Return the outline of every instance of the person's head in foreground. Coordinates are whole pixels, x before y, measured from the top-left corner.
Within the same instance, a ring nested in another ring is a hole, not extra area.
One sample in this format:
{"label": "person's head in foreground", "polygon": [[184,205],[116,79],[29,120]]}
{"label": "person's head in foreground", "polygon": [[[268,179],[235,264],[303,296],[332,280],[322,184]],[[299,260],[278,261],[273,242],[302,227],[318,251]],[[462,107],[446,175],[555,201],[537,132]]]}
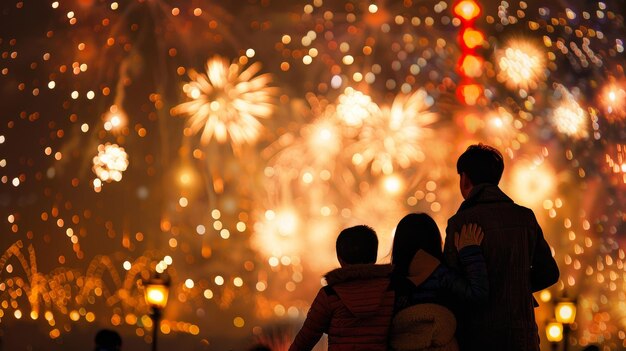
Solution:
{"label": "person's head in foreground", "polygon": [[116,331],[108,329],[102,329],[97,332],[94,340],[95,342],[95,351],[117,351],[121,349],[122,341],[120,335]]}
{"label": "person's head in foreground", "polygon": [[457,165],[457,172],[460,176],[460,188],[463,198],[466,199],[474,186],[485,183],[498,186],[504,169],[504,163],[502,154],[496,149],[490,146],[479,143],[468,147],[466,151],[458,158]]}
{"label": "person's head in foreground", "polygon": [[433,219],[428,215],[424,213],[411,213],[402,218],[397,226],[393,241],[392,250],[392,262],[395,272],[401,275],[407,275],[412,260],[419,249],[442,261],[442,239],[437,225]]}
{"label": "person's head in foreground", "polygon": [[338,260],[342,267],[353,264],[372,264],[376,262],[378,246],[378,239],[376,233],[371,227],[364,225],[352,226],[341,231],[336,241],[336,249]]}

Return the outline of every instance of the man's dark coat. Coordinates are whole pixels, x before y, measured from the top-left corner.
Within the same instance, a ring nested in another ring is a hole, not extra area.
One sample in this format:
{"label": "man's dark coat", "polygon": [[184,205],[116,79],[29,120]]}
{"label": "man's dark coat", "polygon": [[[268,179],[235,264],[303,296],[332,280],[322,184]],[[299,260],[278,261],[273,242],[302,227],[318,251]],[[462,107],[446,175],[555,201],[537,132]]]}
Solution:
{"label": "man's dark coat", "polygon": [[559,270],[534,214],[530,209],[517,205],[495,185],[481,184],[474,187],[458,211],[448,222],[443,256],[450,267],[458,267],[459,259],[454,243],[454,232],[461,232],[461,225],[469,223],[476,223],[482,227],[484,238],[481,245],[487,267],[489,283],[489,299],[487,305],[476,306],[467,304],[457,306],[458,337],[461,350],[539,351],[538,329],[535,320],[534,308],[537,304],[531,293],[547,288],[558,281]]}

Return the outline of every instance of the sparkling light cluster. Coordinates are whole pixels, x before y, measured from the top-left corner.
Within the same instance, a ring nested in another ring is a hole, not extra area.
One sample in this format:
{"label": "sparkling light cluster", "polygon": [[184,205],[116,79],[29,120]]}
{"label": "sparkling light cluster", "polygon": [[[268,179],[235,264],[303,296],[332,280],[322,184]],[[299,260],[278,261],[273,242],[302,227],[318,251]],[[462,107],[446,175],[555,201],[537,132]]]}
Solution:
{"label": "sparkling light cluster", "polygon": [[560,84],[556,84],[555,95],[559,101],[553,112],[550,120],[557,130],[559,132],[574,138],[583,138],[588,136],[588,130],[589,118],[587,114],[580,106],[571,92],[567,88]]}
{"label": "sparkling light cluster", "polygon": [[113,181],[118,182],[122,180],[122,175],[129,165],[128,157],[124,149],[116,144],[110,144],[102,144],[98,146],[98,155],[93,158],[93,171],[101,181],[109,182]]}
{"label": "sparkling light cluster", "polygon": [[384,106],[380,108],[379,112],[367,120],[353,148],[354,152],[351,160],[357,167],[370,166],[372,173],[377,174],[381,172],[388,175],[394,172],[394,166],[405,169],[414,164],[425,160],[425,155],[421,146],[424,139],[432,134],[431,125],[438,120],[438,115],[427,110],[432,105],[433,101],[424,90],[419,90],[409,95],[398,95],[390,106]]}
{"label": "sparkling light cluster", "polygon": [[348,87],[338,99],[337,111],[337,115],[347,126],[361,127],[364,121],[370,118],[374,115],[380,113],[380,110],[376,104],[372,101],[371,97],[350,87]]}
{"label": "sparkling light cluster", "polygon": [[543,159],[538,159],[531,161],[518,161],[513,167],[511,171],[511,183],[512,196],[520,201],[520,203],[526,206],[533,207],[543,203],[545,199],[548,199],[554,195],[554,190],[558,183],[555,172],[550,165],[545,163]]}
{"label": "sparkling light cluster", "polygon": [[192,69],[188,72],[191,82],[184,85],[183,90],[188,97],[193,100],[181,104],[172,109],[172,113],[189,115],[188,125],[195,134],[201,131],[201,142],[207,144],[214,138],[219,143],[230,142],[234,149],[245,143],[254,144],[257,140],[262,126],[259,120],[269,118],[273,110],[273,89],[267,85],[272,81],[268,74],[257,75],[261,67],[261,63],[255,62],[245,69],[237,63],[229,63],[227,59],[217,56],[208,60],[206,66],[206,74],[199,73]]}
{"label": "sparkling light cluster", "polygon": [[544,56],[545,54],[529,42],[518,40],[511,43],[500,52],[498,60],[498,65],[500,72],[498,76],[499,81],[506,84],[506,86],[512,89],[517,89],[532,90],[537,89],[539,83],[544,79],[545,61]]}

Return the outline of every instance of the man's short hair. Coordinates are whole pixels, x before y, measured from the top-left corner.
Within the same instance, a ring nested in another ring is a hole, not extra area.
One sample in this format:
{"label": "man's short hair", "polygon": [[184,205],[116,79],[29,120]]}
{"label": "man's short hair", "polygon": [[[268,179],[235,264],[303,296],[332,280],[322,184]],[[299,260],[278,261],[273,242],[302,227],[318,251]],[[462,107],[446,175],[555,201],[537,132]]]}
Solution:
{"label": "man's short hair", "polygon": [[460,156],[457,162],[457,171],[460,176],[464,172],[474,186],[484,183],[498,185],[502,175],[504,168],[503,156],[498,150],[490,146],[479,143],[468,147],[466,151]]}
{"label": "man's short hair", "polygon": [[374,263],[376,262],[378,246],[378,239],[376,233],[371,227],[364,225],[358,225],[342,230],[337,239],[336,246],[337,256],[346,263],[351,264],[363,264]]}

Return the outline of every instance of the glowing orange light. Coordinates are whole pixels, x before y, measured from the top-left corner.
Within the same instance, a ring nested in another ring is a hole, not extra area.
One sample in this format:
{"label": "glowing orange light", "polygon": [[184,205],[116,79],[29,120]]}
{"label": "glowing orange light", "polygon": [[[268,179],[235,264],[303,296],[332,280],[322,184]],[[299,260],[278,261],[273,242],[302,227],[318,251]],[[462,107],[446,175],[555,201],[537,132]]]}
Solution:
{"label": "glowing orange light", "polygon": [[555,308],[555,314],[557,322],[565,324],[570,324],[574,323],[576,314],[576,306],[574,302],[568,301],[559,302]]}
{"label": "glowing orange light", "polygon": [[475,105],[482,94],[482,87],[477,84],[466,84],[468,85],[463,85],[458,88],[457,93],[462,100],[468,105]]}
{"label": "glowing orange light", "polygon": [[165,281],[161,279],[153,279],[146,284],[145,293],[145,297],[147,304],[151,306],[156,308],[161,309],[165,308],[168,298],[169,288],[169,284]]}
{"label": "glowing orange light", "polygon": [[483,59],[480,57],[472,55],[467,55],[462,58],[460,65],[460,70],[465,76],[473,78],[478,77],[482,75],[482,69]]}
{"label": "glowing orange light", "polygon": [[463,31],[462,36],[463,42],[466,47],[470,49],[472,49],[482,45],[484,41],[485,38],[482,32],[479,31],[471,28],[468,28]]}
{"label": "glowing orange light", "polygon": [[475,1],[469,0],[463,0],[458,3],[454,8],[454,13],[459,17],[467,21],[471,21],[480,15],[481,10],[479,6]]}
{"label": "glowing orange light", "polygon": [[559,342],[564,339],[563,338],[563,326],[561,323],[557,322],[550,322],[546,327],[546,333],[547,339],[551,342],[555,343]]}

